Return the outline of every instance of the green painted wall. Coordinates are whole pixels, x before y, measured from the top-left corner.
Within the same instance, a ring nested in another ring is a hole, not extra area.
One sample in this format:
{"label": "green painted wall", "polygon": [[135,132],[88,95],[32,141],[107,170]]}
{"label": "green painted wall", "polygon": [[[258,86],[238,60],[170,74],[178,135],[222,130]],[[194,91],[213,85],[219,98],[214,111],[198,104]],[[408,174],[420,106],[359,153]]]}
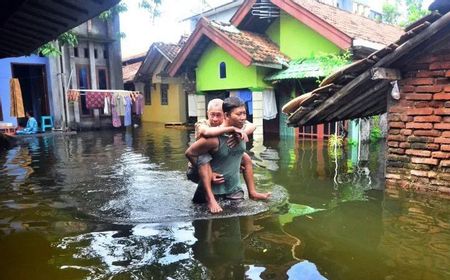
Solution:
{"label": "green painted wall", "polygon": [[[254,66],[246,67],[217,45],[212,43],[203,54],[198,62],[196,72],[196,79],[197,91],[203,91],[227,89],[252,88],[261,86],[262,82],[257,80],[261,78],[259,77],[257,67]],[[221,62],[225,62],[227,78],[221,79],[219,75],[219,66]]]}
{"label": "green painted wall", "polygon": [[266,35],[274,42],[279,46],[280,44],[280,19],[276,19],[268,28],[266,31]]}
{"label": "green painted wall", "polygon": [[279,24],[279,43],[281,52],[287,55],[292,59],[305,57],[309,57],[313,54],[328,53],[337,53],[341,50],[331,42],[323,37],[318,33],[289,15],[282,13],[280,23],[274,22],[268,29],[267,35],[274,41],[276,40],[276,33],[273,29],[277,29],[276,25]]}

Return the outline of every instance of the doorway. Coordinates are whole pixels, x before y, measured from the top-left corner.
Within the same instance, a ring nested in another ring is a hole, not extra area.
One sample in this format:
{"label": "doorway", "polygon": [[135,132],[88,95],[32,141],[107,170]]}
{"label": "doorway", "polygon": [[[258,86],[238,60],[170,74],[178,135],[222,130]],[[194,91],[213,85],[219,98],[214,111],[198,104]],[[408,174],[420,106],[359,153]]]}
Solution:
{"label": "doorway", "polygon": [[[32,111],[35,118],[39,121],[43,115],[50,115],[48,91],[46,79],[46,73],[45,64],[22,64],[14,63],[10,66],[12,67],[12,78],[18,78],[20,83],[22,94],[24,108],[25,112]],[[19,125],[24,126],[26,125],[26,118],[18,118]]]}

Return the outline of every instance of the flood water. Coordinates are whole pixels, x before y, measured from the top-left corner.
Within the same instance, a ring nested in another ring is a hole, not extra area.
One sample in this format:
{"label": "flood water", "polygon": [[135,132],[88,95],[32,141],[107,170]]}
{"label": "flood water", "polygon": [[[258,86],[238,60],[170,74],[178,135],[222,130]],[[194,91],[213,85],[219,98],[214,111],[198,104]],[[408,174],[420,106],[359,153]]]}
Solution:
{"label": "flood water", "polygon": [[450,200],[433,196],[383,190],[383,144],[331,151],[331,157],[326,142],[286,140],[265,141],[262,146],[255,144],[250,153],[255,165],[255,178],[259,189],[274,192],[270,202],[248,201],[224,205],[224,215],[210,216],[202,206],[193,206],[190,200],[196,186],[185,178],[186,161],[184,151],[192,137],[191,131],[146,124],[139,128],[126,131],[83,132],[72,136],[49,136],[25,139],[18,147],[0,153],[0,279],[387,279],[450,279]]}

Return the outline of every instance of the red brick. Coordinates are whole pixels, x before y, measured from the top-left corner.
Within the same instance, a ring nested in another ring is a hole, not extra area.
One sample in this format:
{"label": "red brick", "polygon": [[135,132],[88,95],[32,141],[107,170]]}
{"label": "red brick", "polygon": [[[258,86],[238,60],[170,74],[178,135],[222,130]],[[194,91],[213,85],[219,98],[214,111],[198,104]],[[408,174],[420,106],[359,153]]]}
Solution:
{"label": "red brick", "polygon": [[450,158],[450,153],[445,152],[441,152],[435,151],[437,152],[432,152],[432,156],[433,158],[448,159]]}
{"label": "red brick", "polygon": [[438,116],[417,116],[415,117],[414,118],[414,122],[440,122],[442,119],[442,117]]}
{"label": "red brick", "polygon": [[407,107],[423,108],[431,107],[435,104],[430,103],[432,102],[426,101],[415,101],[413,106],[409,106]]}
{"label": "red brick", "polygon": [[450,108],[450,101],[448,101],[444,103],[444,107],[449,108]]}
{"label": "red brick", "polygon": [[396,135],[400,134],[400,129],[389,129],[388,134],[395,135]]}
{"label": "red brick", "polygon": [[403,122],[389,122],[389,127],[392,128],[403,128],[405,127],[405,123]]}
{"label": "red brick", "polygon": [[434,76],[433,73],[434,73],[433,71],[421,70],[417,72],[416,75],[417,78],[430,78]]}
{"label": "red brick", "polygon": [[414,132],[413,130],[413,135],[416,136],[425,136],[436,137],[440,136],[441,132],[437,130],[415,130]]}
{"label": "red brick", "polygon": [[416,157],[412,157],[411,159],[412,163],[416,163],[430,165],[438,165],[439,160],[434,158],[426,158]]}
{"label": "red brick", "polygon": [[450,145],[441,145],[441,151],[450,152]]}
{"label": "red brick", "polygon": [[442,121],[447,123],[450,122],[450,116],[444,116],[443,118],[442,116]]}
{"label": "red brick", "polygon": [[[442,62],[434,62],[429,65],[429,69],[432,70],[446,69],[450,69],[450,62],[444,61],[440,61]],[[448,74],[447,72],[446,76]]]}
{"label": "red brick", "polygon": [[412,143],[411,146],[412,149],[416,149],[423,150],[423,149],[430,150],[439,150],[440,145],[439,144],[431,143],[421,143],[415,142],[417,143]]}
{"label": "red brick", "polygon": [[[444,87],[444,91],[446,92],[450,92],[450,85],[448,85]],[[450,73],[450,70],[449,71]]]}
{"label": "red brick", "polygon": [[432,78],[415,78],[410,80],[409,84],[414,85],[433,85],[434,83],[434,79]]}
{"label": "red brick", "polygon": [[446,138],[438,137],[440,138],[435,138],[434,141],[434,143],[446,144],[450,144],[450,138]]}
{"label": "red brick", "polygon": [[[416,142],[427,143],[431,143],[436,142],[434,137],[414,136],[409,136],[407,139],[408,142]],[[440,138],[435,138],[438,139]],[[445,139],[444,137],[443,139]]]}
{"label": "red brick", "polygon": [[403,148],[410,148],[411,146],[411,144],[407,142],[403,142],[399,143],[398,147]]}
{"label": "red brick", "polygon": [[400,130],[400,134],[401,134],[405,136],[413,135],[412,134],[412,130],[410,129],[402,129]]}
{"label": "red brick", "polygon": [[431,123],[420,123],[410,122],[412,123],[407,123],[406,126],[407,129],[431,129],[433,128],[433,124]]}
{"label": "red brick", "polygon": [[[450,100],[450,93],[437,93],[433,95],[433,99],[436,100]],[[413,95],[421,95],[419,94],[410,94]],[[419,99],[421,100],[427,100],[425,99]],[[426,95],[428,94],[424,94],[422,95]],[[418,99],[414,99],[417,100],[418,100]]]}
{"label": "red brick", "polygon": [[445,76],[448,78],[450,77],[450,70],[447,71]]}
{"label": "red brick", "polygon": [[389,109],[389,113],[401,113],[405,111],[405,109],[403,107],[399,106],[391,106]]}
{"label": "red brick", "polygon": [[450,108],[437,108],[439,109],[435,109],[435,114],[438,115],[450,115]]}
{"label": "red brick", "polygon": [[408,94],[405,96],[407,100],[432,100],[433,97],[432,94]]}
{"label": "red brick", "polygon": [[400,118],[401,121],[405,122],[409,122],[413,121],[413,116],[401,115]]}
{"label": "red brick", "polygon": [[401,87],[400,90],[403,93],[410,93],[414,92],[415,87],[410,85],[405,85]]}
{"label": "red brick", "polygon": [[389,148],[388,151],[388,153],[393,154],[399,154],[401,155],[405,154],[405,150],[400,148]]}
{"label": "red brick", "polygon": [[432,71],[432,76],[435,77],[445,77],[445,71],[443,70],[435,70],[437,71]]}
{"label": "red brick", "polygon": [[446,130],[450,130],[450,123],[435,123],[434,126],[435,129]]}
{"label": "red brick", "polygon": [[406,137],[402,135],[388,135],[387,139],[389,140],[387,141],[397,141],[401,142],[406,141]]}
{"label": "red brick", "polygon": [[397,122],[395,121],[400,121],[400,115],[398,114],[389,114],[388,117],[388,121],[392,121]]}
{"label": "red brick", "polygon": [[412,175],[420,177],[428,177],[428,171],[416,170],[411,170],[410,173]]}
{"label": "red brick", "polygon": [[406,110],[407,115],[429,115],[433,114],[433,109],[431,108],[410,108]]}
{"label": "red brick", "polygon": [[387,144],[389,147],[398,147],[399,146],[399,142],[395,141],[388,141]]}
{"label": "red brick", "polygon": [[415,88],[415,92],[418,93],[437,93],[442,91],[443,90],[443,86],[441,85],[434,85],[430,86],[418,86]]}
{"label": "red brick", "polygon": [[450,160],[441,160],[440,165],[442,167],[450,167]]}
{"label": "red brick", "polygon": [[450,131],[443,131],[441,135],[441,137],[448,138],[450,138]]}
{"label": "red brick", "polygon": [[404,152],[408,155],[418,156],[423,157],[430,157],[431,153],[431,151],[425,150],[420,150],[408,149]]}

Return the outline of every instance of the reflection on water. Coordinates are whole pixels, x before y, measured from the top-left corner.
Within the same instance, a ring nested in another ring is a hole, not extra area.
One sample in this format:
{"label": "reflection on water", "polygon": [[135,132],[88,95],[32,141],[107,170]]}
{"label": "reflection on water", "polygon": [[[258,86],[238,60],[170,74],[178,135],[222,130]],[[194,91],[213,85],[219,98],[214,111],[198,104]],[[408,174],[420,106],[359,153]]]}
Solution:
{"label": "reflection on water", "polygon": [[337,159],[329,156],[327,144],[322,142],[290,140],[266,141],[263,145],[254,143],[250,153],[254,160],[256,183],[262,190],[275,192],[271,203],[247,201],[242,203],[225,205],[224,219],[212,219],[203,207],[194,207],[189,201],[196,186],[185,179],[186,160],[183,153],[192,135],[189,131],[161,127],[150,124],[134,130],[85,132],[75,136],[28,138],[19,147],[0,153],[0,279],[450,279],[450,223],[450,203],[439,198],[392,191],[383,193],[383,145],[347,147]]}

